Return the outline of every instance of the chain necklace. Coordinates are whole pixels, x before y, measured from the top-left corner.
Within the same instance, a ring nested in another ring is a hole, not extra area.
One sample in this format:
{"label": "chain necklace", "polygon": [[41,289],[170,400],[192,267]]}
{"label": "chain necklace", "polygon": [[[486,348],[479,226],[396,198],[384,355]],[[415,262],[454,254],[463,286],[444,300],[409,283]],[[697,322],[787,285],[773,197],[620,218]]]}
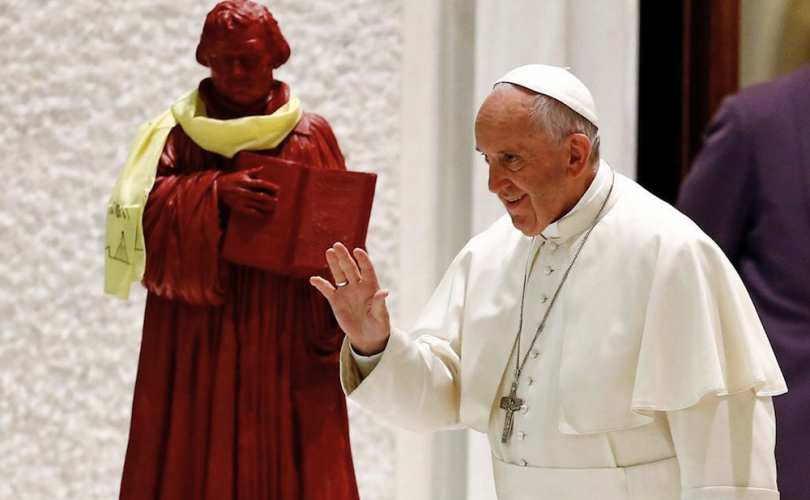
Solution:
{"label": "chain necklace", "polygon": [[514,418],[514,413],[522,408],[524,401],[516,396],[517,390],[520,377],[531,352],[537,340],[544,329],[547,319],[570,272],[580,253],[597,223],[612,193],[615,181],[615,172],[612,171],[612,176],[609,190],[598,211],[563,275],[537,328],[529,346],[522,360],[520,354],[520,343],[522,332],[526,288],[529,275],[529,265],[532,260],[535,237],[533,237],[529,250],[526,263],[522,290],[519,325],[512,351],[516,352],[514,373],[509,395],[501,398],[499,408],[506,410],[506,415],[501,440],[502,444],[508,442],[513,430]]}

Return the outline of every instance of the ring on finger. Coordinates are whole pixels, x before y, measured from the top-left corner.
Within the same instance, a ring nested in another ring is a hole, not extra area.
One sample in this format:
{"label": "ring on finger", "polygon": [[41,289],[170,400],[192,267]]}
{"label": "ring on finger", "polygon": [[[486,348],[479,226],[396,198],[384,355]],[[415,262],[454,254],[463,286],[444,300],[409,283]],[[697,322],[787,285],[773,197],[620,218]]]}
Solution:
{"label": "ring on finger", "polygon": [[348,282],[350,281],[346,280],[341,282],[336,282],[335,285],[337,288],[341,288],[346,286],[350,283]]}

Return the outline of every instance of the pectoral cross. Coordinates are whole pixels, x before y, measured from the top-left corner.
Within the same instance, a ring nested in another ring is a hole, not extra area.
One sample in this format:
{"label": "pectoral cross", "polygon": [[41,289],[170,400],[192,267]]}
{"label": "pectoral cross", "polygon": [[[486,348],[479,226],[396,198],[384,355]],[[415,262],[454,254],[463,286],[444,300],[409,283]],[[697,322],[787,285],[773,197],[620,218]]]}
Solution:
{"label": "pectoral cross", "polygon": [[524,401],[516,396],[517,383],[516,381],[512,383],[509,395],[501,398],[500,403],[500,408],[506,410],[503,433],[502,432],[501,442],[504,443],[508,442],[513,430],[514,418],[514,413],[522,408]]}

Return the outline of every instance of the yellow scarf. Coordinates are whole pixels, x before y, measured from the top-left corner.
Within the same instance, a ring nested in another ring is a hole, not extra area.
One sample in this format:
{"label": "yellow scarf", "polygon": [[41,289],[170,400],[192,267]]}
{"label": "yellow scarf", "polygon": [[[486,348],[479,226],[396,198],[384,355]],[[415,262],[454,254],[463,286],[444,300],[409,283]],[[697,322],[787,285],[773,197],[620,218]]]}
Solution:
{"label": "yellow scarf", "polygon": [[155,119],[144,124],[139,128],[127,159],[114,187],[108,206],[106,222],[105,293],[127,300],[131,284],[142,279],[145,267],[146,253],[142,228],[142,215],[149,194],[154,184],[158,163],[170,131],[176,124],[180,124],[183,130],[197,145],[206,150],[230,158],[240,151],[271,149],[279,145],[296,126],[302,115],[300,101],[292,95],[287,103],[270,115],[252,116],[228,120],[215,120],[205,116],[205,108],[195,89],[174,103],[171,108]]}

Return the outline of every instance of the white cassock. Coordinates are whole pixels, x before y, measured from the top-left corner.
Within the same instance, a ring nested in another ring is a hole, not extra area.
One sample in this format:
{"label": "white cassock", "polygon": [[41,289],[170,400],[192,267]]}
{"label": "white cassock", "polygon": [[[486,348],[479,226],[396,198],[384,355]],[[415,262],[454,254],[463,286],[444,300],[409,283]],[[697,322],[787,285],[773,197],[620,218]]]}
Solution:
{"label": "white cassock", "polygon": [[516,394],[527,403],[515,414],[514,433],[506,445],[500,442],[506,412],[499,408],[500,397],[508,395],[515,362],[513,344],[518,327],[526,258],[532,256],[526,295],[521,347],[524,353],[571,259],[609,192],[612,171],[602,161],[596,178],[575,208],[533,240],[516,230],[507,216],[471,240],[453,261],[411,333],[394,329],[384,352],[373,359],[358,357],[345,342],[341,355],[341,379],[347,397],[389,422],[415,431],[464,426],[489,434],[499,500],[665,500],[688,499],[725,500],[778,500],[774,459],[775,427],[771,396],[786,392],[784,380],[748,295],[736,273],[719,248],[687,218],[628,179],[616,173],[614,187],[600,219],[574,265],[524,369]]}

